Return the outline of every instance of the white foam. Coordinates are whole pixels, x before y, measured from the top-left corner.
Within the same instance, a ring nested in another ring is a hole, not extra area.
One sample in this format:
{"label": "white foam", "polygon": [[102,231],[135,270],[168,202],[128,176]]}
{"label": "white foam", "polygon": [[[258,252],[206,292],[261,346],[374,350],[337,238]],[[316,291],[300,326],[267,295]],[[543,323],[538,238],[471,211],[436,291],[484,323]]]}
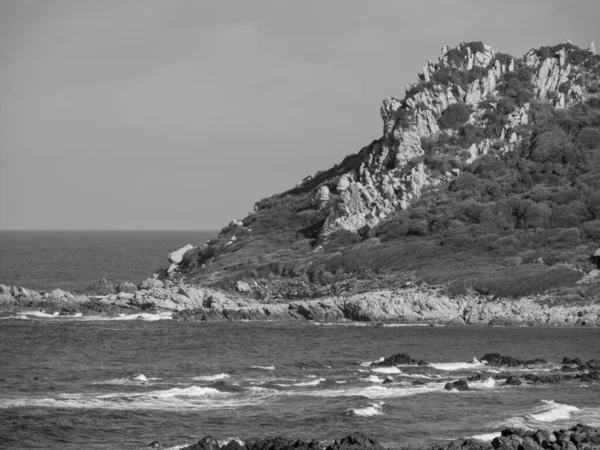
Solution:
{"label": "white foam", "polygon": [[215,381],[230,378],[230,375],[226,373],[220,373],[220,374],[201,376],[191,378],[196,381]]}
{"label": "white foam", "polygon": [[430,375],[420,374],[414,374],[402,373],[402,377],[414,378],[425,379],[430,379],[428,380],[440,378],[440,376],[435,374]]}
{"label": "white foam", "polygon": [[139,393],[128,393],[124,392],[105,394],[92,393],[88,394],[60,394],[53,398],[43,398],[21,397],[0,399],[0,408],[31,407],[120,410],[146,410],[179,411],[185,410],[196,411],[223,409],[232,409],[245,406],[253,406],[266,402],[274,395],[279,395],[278,391],[258,388],[251,388],[248,392],[238,393],[223,392],[207,387],[189,386],[185,388],[175,388]]}
{"label": "white foam", "polygon": [[487,379],[479,381],[472,381],[468,382],[469,386],[470,387],[476,389],[490,389],[496,387],[496,380],[493,378],[487,378]]}
{"label": "white foam", "polygon": [[362,378],[359,380],[363,381],[375,383],[381,383],[385,380],[383,380],[376,375],[371,375],[365,378]]}
{"label": "white foam", "polygon": [[227,438],[217,439],[217,442],[220,447],[227,445],[228,443],[232,441],[236,441],[240,446],[240,447],[244,447],[245,442],[238,437],[225,437]]}
{"label": "white foam", "polygon": [[291,391],[285,393],[288,395],[300,395],[326,397],[335,397],[360,396],[372,399],[398,398],[416,395],[431,392],[445,392],[442,384],[435,384],[430,385],[402,387],[400,386],[388,387],[380,385],[374,385],[363,387],[343,389],[300,391]]}
{"label": "white foam", "polygon": [[144,374],[140,374],[133,378],[133,380],[138,381],[147,382],[148,380],[148,379]]}
{"label": "white foam", "polygon": [[266,370],[275,370],[275,366],[251,366],[251,368],[255,369]]}
{"label": "white foam", "polygon": [[364,367],[367,367],[372,365],[373,363],[380,362],[384,361],[385,358],[384,357],[380,357],[378,360],[374,361],[369,361],[361,362],[360,365]]}
{"label": "white foam", "polygon": [[352,415],[364,417],[370,417],[384,414],[383,413],[383,407],[382,409],[383,402],[378,403],[374,403],[362,408],[355,408],[348,410]]}
{"label": "white foam", "polygon": [[501,436],[501,432],[489,432],[491,433],[487,433],[470,436],[472,438],[478,440],[487,442],[491,442],[494,438],[499,437]]}
{"label": "white foam", "polygon": [[462,362],[440,363],[431,363],[430,366],[436,369],[446,371],[469,370],[476,370],[482,368],[486,364],[480,361],[475,358],[474,357],[472,362]]}
{"label": "white foam", "polygon": [[311,381],[301,382],[290,384],[276,384],[276,386],[285,387],[297,387],[312,386],[316,386],[323,382],[323,381],[327,381],[323,378],[318,378],[320,379],[315,379]]}
{"label": "white foam", "polygon": [[545,404],[540,412],[529,414],[529,417],[540,422],[553,422],[559,420],[569,419],[572,413],[580,409],[571,405],[557,403],[552,400],[541,400]]}
{"label": "white foam", "polygon": [[[151,391],[151,392],[141,394],[137,394],[137,396],[145,396],[157,398],[186,397],[208,396],[221,395],[227,395],[227,394],[212,388],[195,386],[191,386],[186,388],[173,388],[166,390]],[[130,396],[136,396],[131,394],[130,394]]]}
{"label": "white foam", "polygon": [[402,373],[400,369],[396,367],[392,366],[393,367],[379,367],[371,368],[370,370],[374,372],[388,374],[398,374]]}

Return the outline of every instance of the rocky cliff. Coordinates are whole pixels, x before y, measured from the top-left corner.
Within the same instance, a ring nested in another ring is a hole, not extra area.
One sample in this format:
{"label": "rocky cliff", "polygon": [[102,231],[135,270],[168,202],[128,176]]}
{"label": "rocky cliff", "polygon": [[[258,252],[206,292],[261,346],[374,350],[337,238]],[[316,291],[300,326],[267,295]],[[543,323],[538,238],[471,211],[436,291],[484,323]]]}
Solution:
{"label": "rocky cliff", "polygon": [[[588,276],[583,296],[596,298],[600,290],[588,286],[593,265],[589,258],[600,242],[600,58],[592,45],[586,51],[569,43],[532,50],[519,59],[497,51],[480,42],[469,42],[453,48],[444,47],[438,60],[426,62],[416,82],[406,86],[406,96],[385,98],[380,112],[383,123],[383,136],[328,170],[309,176],[291,190],[257,202],[252,213],[224,228],[216,239],[188,250],[169,270],[169,277],[225,289],[235,289],[240,281],[251,287],[245,290],[255,298],[276,297],[321,296],[336,291],[338,284],[358,279],[364,291],[387,286],[395,280],[420,280],[448,286],[462,283],[464,290],[477,289],[483,293],[516,296],[575,286]],[[527,266],[524,271],[548,278],[550,271],[562,266],[566,281],[558,283],[553,279],[531,291],[505,292],[489,283],[477,287],[482,270],[462,270],[446,277],[439,274],[457,259],[488,268],[488,272],[503,271],[522,264],[542,264],[548,271]],[[423,268],[428,264],[436,270]]]}

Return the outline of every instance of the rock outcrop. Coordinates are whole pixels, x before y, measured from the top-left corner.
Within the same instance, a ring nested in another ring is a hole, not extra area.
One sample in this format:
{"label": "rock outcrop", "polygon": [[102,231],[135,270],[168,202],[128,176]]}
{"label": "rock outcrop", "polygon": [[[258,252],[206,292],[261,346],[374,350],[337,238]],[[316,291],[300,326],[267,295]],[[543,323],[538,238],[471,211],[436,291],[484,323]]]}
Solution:
{"label": "rock outcrop", "polygon": [[[338,322],[351,321],[417,324],[490,325],[498,323],[505,325],[550,326],[600,326],[600,304],[595,303],[583,306],[556,305],[551,306],[532,298],[516,300],[503,299],[494,301],[483,301],[481,296],[449,297],[440,290],[415,287],[398,290],[385,290],[342,297],[325,297],[317,299],[267,303],[196,286],[174,285],[167,287],[159,280],[151,279],[134,293],[123,293],[91,297],[75,295],[57,289],[43,295],[31,290],[12,288],[0,285],[0,308],[5,311],[19,312],[36,311],[94,314],[110,314],[148,312],[171,312],[175,320],[190,321],[235,320],[306,320],[324,322]],[[500,355],[484,355],[491,360],[491,364],[518,365],[538,362],[521,361]],[[427,364],[422,361],[415,361],[407,355],[399,354],[391,357],[388,362],[393,365],[401,361],[412,364]]]}

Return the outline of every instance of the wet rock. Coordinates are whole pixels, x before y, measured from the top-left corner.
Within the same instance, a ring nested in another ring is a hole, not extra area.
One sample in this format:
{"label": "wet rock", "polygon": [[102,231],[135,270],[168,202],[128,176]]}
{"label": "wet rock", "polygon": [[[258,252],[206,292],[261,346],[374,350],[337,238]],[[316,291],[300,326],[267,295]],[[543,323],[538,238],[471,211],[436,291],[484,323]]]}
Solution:
{"label": "wet rock", "polygon": [[505,356],[498,353],[487,353],[479,360],[485,360],[491,366],[501,366],[514,367],[526,365],[543,364],[547,363],[547,361],[543,359],[524,360],[520,360],[516,358],[509,356]]}
{"label": "wet rock", "polygon": [[326,450],[348,450],[361,449],[384,450],[384,447],[380,445],[378,441],[374,439],[368,437],[361,433],[354,433],[338,441],[337,440],[332,444],[327,447]]}
{"label": "wet rock", "polygon": [[457,381],[447,383],[444,387],[445,390],[451,390],[466,391],[470,390],[470,389],[466,380],[462,379]]}
{"label": "wet rock", "polygon": [[600,360],[598,359],[595,359],[588,361],[586,364],[589,369],[594,370],[600,370]]}
{"label": "wet rock", "polygon": [[206,436],[199,441],[194,445],[183,448],[182,450],[220,450],[220,446],[216,438],[212,436]]}
{"label": "wet rock", "polygon": [[372,362],[371,366],[384,366],[407,365],[417,365],[415,364],[424,365],[428,364],[422,360],[418,361],[409,355],[405,353],[398,353],[398,354],[388,357],[381,361]]}
{"label": "wet rock", "polygon": [[161,447],[159,442],[158,441],[154,441],[148,445],[147,448],[150,449],[160,449]]}
{"label": "wet rock", "polygon": [[525,381],[529,381],[535,384],[550,384],[559,383],[565,380],[570,379],[571,377],[564,375],[559,374],[545,375],[527,374],[522,377]]}
{"label": "wet rock", "polygon": [[522,384],[522,382],[518,377],[514,376],[509,376],[505,381],[504,385],[509,385],[518,386]]}

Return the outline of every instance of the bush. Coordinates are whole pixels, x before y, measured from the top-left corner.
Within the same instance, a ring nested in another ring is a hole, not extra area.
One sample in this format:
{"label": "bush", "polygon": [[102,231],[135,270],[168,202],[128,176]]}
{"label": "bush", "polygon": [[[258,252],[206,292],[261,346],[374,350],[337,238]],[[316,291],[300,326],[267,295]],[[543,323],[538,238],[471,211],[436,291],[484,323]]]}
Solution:
{"label": "bush", "polygon": [[575,141],[584,148],[589,149],[594,149],[600,147],[600,129],[590,127],[586,127],[581,129]]}
{"label": "bush", "polygon": [[429,225],[427,220],[419,219],[413,219],[409,221],[407,235],[411,236],[424,236],[428,234]]}
{"label": "bush", "polygon": [[446,129],[454,129],[458,130],[459,127],[469,120],[470,115],[471,111],[469,106],[464,103],[460,102],[461,103],[456,103],[449,106],[443,111],[438,121],[441,128]]}
{"label": "bush", "polygon": [[587,239],[595,241],[600,243],[600,220],[592,220],[594,221],[589,221],[582,224],[582,228],[584,235]]}
{"label": "bush", "polygon": [[580,241],[581,237],[579,228],[572,227],[574,228],[557,228],[550,230],[546,231],[546,241],[548,245],[553,246],[558,246],[565,245],[572,246],[578,244]]}
{"label": "bush", "polygon": [[343,247],[359,243],[361,240],[360,236],[357,234],[347,230],[339,230],[334,233],[329,237],[328,241],[328,245],[329,249],[333,249],[339,247]]}

